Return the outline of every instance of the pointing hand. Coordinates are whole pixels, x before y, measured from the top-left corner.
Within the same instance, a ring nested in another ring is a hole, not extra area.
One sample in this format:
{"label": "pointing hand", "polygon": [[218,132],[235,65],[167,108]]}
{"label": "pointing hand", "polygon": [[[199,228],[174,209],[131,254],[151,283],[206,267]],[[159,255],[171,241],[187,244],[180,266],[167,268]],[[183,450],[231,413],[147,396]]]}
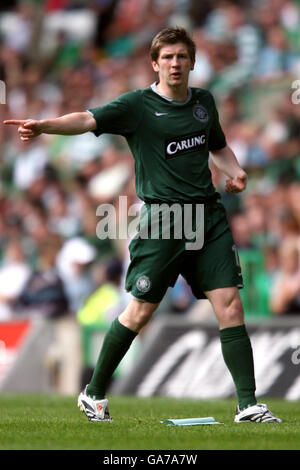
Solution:
{"label": "pointing hand", "polygon": [[8,120],[4,121],[5,126],[6,125],[14,125],[18,126],[18,132],[20,136],[20,139],[25,142],[30,140],[38,136],[42,133],[42,126],[41,121],[30,119],[26,119],[28,120]]}

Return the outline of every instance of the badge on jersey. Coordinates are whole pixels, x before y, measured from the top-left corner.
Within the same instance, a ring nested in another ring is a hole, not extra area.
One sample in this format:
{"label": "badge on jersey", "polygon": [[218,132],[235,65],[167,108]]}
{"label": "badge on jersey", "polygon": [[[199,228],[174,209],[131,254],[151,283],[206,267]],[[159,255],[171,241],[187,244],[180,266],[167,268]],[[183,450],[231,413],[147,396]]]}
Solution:
{"label": "badge on jersey", "polygon": [[203,123],[207,122],[209,118],[208,113],[204,106],[197,104],[196,104],[193,109],[193,116],[199,121]]}
{"label": "badge on jersey", "polygon": [[148,292],[151,288],[151,282],[148,276],[144,275],[143,275],[139,277],[136,282],[136,286],[139,291],[144,293]]}

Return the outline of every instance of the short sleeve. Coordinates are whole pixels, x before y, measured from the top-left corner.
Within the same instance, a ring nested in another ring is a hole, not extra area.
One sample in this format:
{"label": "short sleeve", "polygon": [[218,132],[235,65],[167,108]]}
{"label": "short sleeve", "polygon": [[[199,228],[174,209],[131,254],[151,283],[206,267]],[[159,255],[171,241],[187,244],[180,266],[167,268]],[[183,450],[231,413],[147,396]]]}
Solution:
{"label": "short sleeve", "polygon": [[119,96],[118,98],[111,102],[100,107],[94,108],[88,110],[94,117],[98,127],[93,131],[96,136],[106,133],[127,136],[135,132],[141,119],[142,108],[142,97],[138,90],[129,92]]}
{"label": "short sleeve", "polygon": [[215,151],[219,150],[223,148],[227,145],[225,136],[219,121],[219,116],[213,96],[211,94],[213,114],[212,122],[209,134],[208,147],[210,151]]}

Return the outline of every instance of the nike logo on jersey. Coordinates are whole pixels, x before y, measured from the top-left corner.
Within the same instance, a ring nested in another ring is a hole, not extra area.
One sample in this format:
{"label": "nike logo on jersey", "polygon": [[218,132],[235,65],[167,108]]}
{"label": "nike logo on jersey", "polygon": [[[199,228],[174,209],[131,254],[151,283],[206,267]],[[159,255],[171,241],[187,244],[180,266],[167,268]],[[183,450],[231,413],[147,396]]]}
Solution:
{"label": "nike logo on jersey", "polygon": [[155,112],[156,117],[157,116],[161,116],[169,114],[167,113],[163,113]]}

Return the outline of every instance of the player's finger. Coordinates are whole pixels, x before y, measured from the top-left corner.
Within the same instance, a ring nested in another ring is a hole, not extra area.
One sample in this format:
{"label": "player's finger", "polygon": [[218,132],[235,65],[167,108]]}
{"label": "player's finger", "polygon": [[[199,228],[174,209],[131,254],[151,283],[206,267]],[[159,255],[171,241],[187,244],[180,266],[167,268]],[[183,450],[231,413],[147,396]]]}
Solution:
{"label": "player's finger", "polygon": [[233,181],[230,181],[226,184],[225,189],[228,192],[226,193],[233,194],[241,191],[237,187],[231,182]]}
{"label": "player's finger", "polygon": [[29,128],[35,125],[36,125],[36,121],[32,120],[28,120],[30,121],[25,121],[23,126],[26,128]]}
{"label": "player's finger", "polygon": [[239,181],[243,181],[243,182],[247,181],[247,174],[244,175],[239,177],[238,178]]}
{"label": "player's finger", "polygon": [[244,188],[242,188],[234,187],[232,190],[233,193],[237,193],[242,192]]}
{"label": "player's finger", "polygon": [[236,185],[235,183],[235,188],[237,191],[241,191],[245,188],[245,184],[243,183],[237,183]]}
{"label": "player's finger", "polygon": [[6,125],[22,125],[27,121],[23,120],[6,120],[2,122]]}
{"label": "player's finger", "polygon": [[19,133],[23,135],[33,135],[33,131],[31,129],[27,129],[23,127],[19,127],[18,130]]}

